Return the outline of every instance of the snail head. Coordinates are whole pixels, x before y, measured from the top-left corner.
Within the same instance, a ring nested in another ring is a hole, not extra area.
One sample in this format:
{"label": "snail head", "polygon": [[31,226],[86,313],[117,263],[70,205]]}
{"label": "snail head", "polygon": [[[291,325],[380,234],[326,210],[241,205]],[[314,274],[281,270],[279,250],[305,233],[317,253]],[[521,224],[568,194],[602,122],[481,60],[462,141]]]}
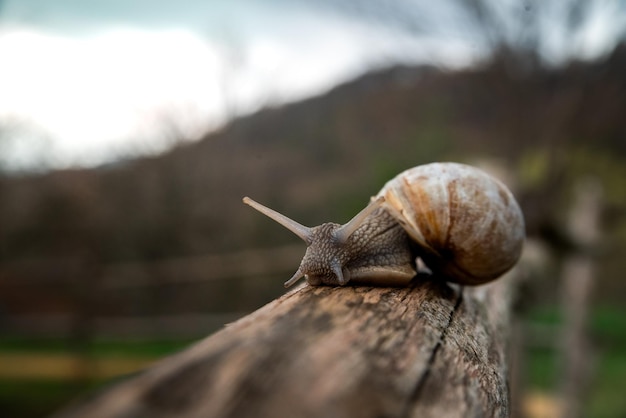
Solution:
{"label": "snail head", "polygon": [[335,223],[324,223],[315,227],[307,227],[271,209],[260,204],[245,196],[243,202],[280,224],[301,238],[307,245],[307,249],[299,267],[295,274],[285,283],[285,287],[289,287],[295,283],[304,276],[308,283],[315,285],[321,284],[334,285],[345,285],[350,279],[350,272],[344,267],[350,258],[350,237],[363,223],[368,216],[382,205],[384,198],[380,197],[374,200],[348,222],[343,225]]}

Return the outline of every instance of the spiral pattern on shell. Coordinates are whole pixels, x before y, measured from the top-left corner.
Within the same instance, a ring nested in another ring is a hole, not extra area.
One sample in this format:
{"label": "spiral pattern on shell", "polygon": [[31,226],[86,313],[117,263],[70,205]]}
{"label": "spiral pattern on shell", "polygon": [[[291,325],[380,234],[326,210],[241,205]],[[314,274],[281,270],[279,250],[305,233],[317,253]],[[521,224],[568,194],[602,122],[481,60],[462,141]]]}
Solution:
{"label": "spiral pattern on shell", "polygon": [[384,196],[388,210],[404,228],[418,246],[418,254],[433,272],[443,274],[450,281],[471,285],[478,285],[497,278],[511,268],[517,261],[521,253],[525,232],[523,216],[520,208],[512,194],[503,183],[477,168],[457,163],[433,163],[415,167],[404,171],[385,184],[377,196]]}

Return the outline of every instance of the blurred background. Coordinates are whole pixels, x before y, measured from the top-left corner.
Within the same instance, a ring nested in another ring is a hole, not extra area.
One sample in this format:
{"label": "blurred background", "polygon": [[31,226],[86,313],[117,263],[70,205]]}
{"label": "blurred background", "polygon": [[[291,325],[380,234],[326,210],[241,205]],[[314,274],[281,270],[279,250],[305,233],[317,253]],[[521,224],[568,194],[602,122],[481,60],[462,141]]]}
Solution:
{"label": "blurred background", "polygon": [[626,305],[626,3],[622,0],[447,0],[443,1],[369,0],[90,1],[0,0],[0,416],[35,417],[49,414],[63,404],[184,347],[283,294],[282,284],[295,271],[305,247],[297,238],[240,203],[246,194],[307,225],[350,219],[389,178],[406,168],[434,161],[457,161],[479,165],[496,173],[513,189],[524,210],[529,238],[519,272],[521,285],[511,332],[514,416],[626,417]]}

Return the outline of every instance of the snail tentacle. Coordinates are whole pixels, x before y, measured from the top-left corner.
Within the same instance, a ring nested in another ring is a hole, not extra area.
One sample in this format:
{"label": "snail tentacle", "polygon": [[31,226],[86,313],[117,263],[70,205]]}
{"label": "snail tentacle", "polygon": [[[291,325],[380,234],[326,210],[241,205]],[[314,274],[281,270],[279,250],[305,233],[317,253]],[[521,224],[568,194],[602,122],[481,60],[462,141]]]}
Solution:
{"label": "snail tentacle", "polygon": [[277,212],[257,202],[246,196],[243,198],[243,202],[280,224],[295,234],[308,244],[310,244],[312,239],[312,232],[311,228],[304,226],[280,213]]}

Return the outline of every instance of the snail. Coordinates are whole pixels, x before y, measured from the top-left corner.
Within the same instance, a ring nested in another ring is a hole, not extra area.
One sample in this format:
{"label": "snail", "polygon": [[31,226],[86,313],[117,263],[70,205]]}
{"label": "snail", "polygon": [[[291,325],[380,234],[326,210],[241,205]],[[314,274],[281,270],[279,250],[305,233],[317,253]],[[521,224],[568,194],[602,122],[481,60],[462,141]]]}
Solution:
{"label": "snail", "polygon": [[459,163],[431,163],[406,170],[387,182],[367,206],[345,224],[325,223],[311,228],[304,226],[273,210],[245,197],[244,202],[285,227],[305,241],[307,248],[297,272],[285,283],[285,287],[291,286],[303,276],[310,285],[344,285],[349,282],[379,285],[405,285],[417,274],[420,259],[436,275],[448,281],[466,285],[478,285],[496,279],[514,266],[520,255],[525,235],[524,219],[518,203],[505,185],[480,169]]}

